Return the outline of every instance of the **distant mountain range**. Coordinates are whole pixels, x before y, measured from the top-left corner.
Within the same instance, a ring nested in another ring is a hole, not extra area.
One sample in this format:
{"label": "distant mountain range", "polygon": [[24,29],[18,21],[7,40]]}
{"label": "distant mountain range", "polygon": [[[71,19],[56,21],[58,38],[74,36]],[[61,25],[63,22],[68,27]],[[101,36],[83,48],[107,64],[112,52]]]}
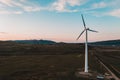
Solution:
{"label": "distant mountain range", "polygon": [[[56,44],[57,42],[49,40],[15,40],[14,42],[25,44]],[[120,40],[108,40],[106,41],[102,41],[89,43],[89,44],[94,45],[95,45],[98,46],[96,45],[100,46],[98,45],[103,46],[120,46]]]}
{"label": "distant mountain range", "polygon": [[47,40],[15,40],[15,42],[25,44],[55,44],[56,42],[55,41]]}
{"label": "distant mountain range", "polygon": [[90,44],[94,45],[107,46],[120,46],[120,40],[110,40],[106,41],[102,41],[90,43]]}

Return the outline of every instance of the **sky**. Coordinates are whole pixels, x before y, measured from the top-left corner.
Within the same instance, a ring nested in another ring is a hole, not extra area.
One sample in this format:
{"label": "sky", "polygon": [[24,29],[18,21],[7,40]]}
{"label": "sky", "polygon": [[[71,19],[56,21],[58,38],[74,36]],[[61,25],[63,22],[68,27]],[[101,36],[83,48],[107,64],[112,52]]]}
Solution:
{"label": "sky", "polygon": [[120,39],[120,0],[0,0],[0,40],[28,40],[35,39],[52,40],[57,42],[84,42],[85,40],[85,35],[83,34],[78,41],[75,40],[84,29],[81,17],[81,14],[83,14],[85,20],[86,26],[87,27],[94,30],[98,31],[99,33],[88,32],[89,40],[91,42],[97,41],[108,40]]}

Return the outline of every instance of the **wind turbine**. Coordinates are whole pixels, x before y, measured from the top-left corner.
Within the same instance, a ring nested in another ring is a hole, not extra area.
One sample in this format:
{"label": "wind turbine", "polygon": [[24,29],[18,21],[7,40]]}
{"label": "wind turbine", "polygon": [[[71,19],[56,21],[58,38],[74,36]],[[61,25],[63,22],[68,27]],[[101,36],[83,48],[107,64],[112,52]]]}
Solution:
{"label": "wind turbine", "polygon": [[83,15],[81,14],[82,19],[84,27],[84,29],[78,37],[77,40],[79,39],[84,32],[86,33],[86,37],[85,46],[85,68],[84,72],[88,72],[88,31],[94,32],[98,32],[99,31],[92,30],[86,27],[86,26]]}

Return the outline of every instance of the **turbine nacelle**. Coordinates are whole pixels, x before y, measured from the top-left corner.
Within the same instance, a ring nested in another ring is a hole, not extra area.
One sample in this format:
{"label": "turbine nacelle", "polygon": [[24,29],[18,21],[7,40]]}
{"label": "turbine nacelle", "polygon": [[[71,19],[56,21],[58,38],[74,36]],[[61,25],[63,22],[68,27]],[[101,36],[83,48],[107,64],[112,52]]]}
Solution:
{"label": "turbine nacelle", "polygon": [[85,28],[80,34],[76,40],[78,40],[85,31],[97,32],[99,32],[88,28]]}
{"label": "turbine nacelle", "polygon": [[99,32],[94,30],[93,30],[89,28],[85,29],[92,32]]}
{"label": "turbine nacelle", "polygon": [[89,28],[86,28],[86,30],[89,30]]}

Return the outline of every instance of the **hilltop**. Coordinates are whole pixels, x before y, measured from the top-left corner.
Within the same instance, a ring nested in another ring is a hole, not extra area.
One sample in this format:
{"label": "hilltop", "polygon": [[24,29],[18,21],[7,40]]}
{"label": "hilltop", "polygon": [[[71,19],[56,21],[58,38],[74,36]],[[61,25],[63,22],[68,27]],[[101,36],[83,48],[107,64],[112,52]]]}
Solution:
{"label": "hilltop", "polygon": [[16,40],[14,41],[18,43],[29,44],[55,44],[56,42],[55,41],[47,40]]}
{"label": "hilltop", "polygon": [[90,43],[90,44],[94,45],[107,46],[120,46],[120,40],[109,40],[105,41],[102,41]]}

